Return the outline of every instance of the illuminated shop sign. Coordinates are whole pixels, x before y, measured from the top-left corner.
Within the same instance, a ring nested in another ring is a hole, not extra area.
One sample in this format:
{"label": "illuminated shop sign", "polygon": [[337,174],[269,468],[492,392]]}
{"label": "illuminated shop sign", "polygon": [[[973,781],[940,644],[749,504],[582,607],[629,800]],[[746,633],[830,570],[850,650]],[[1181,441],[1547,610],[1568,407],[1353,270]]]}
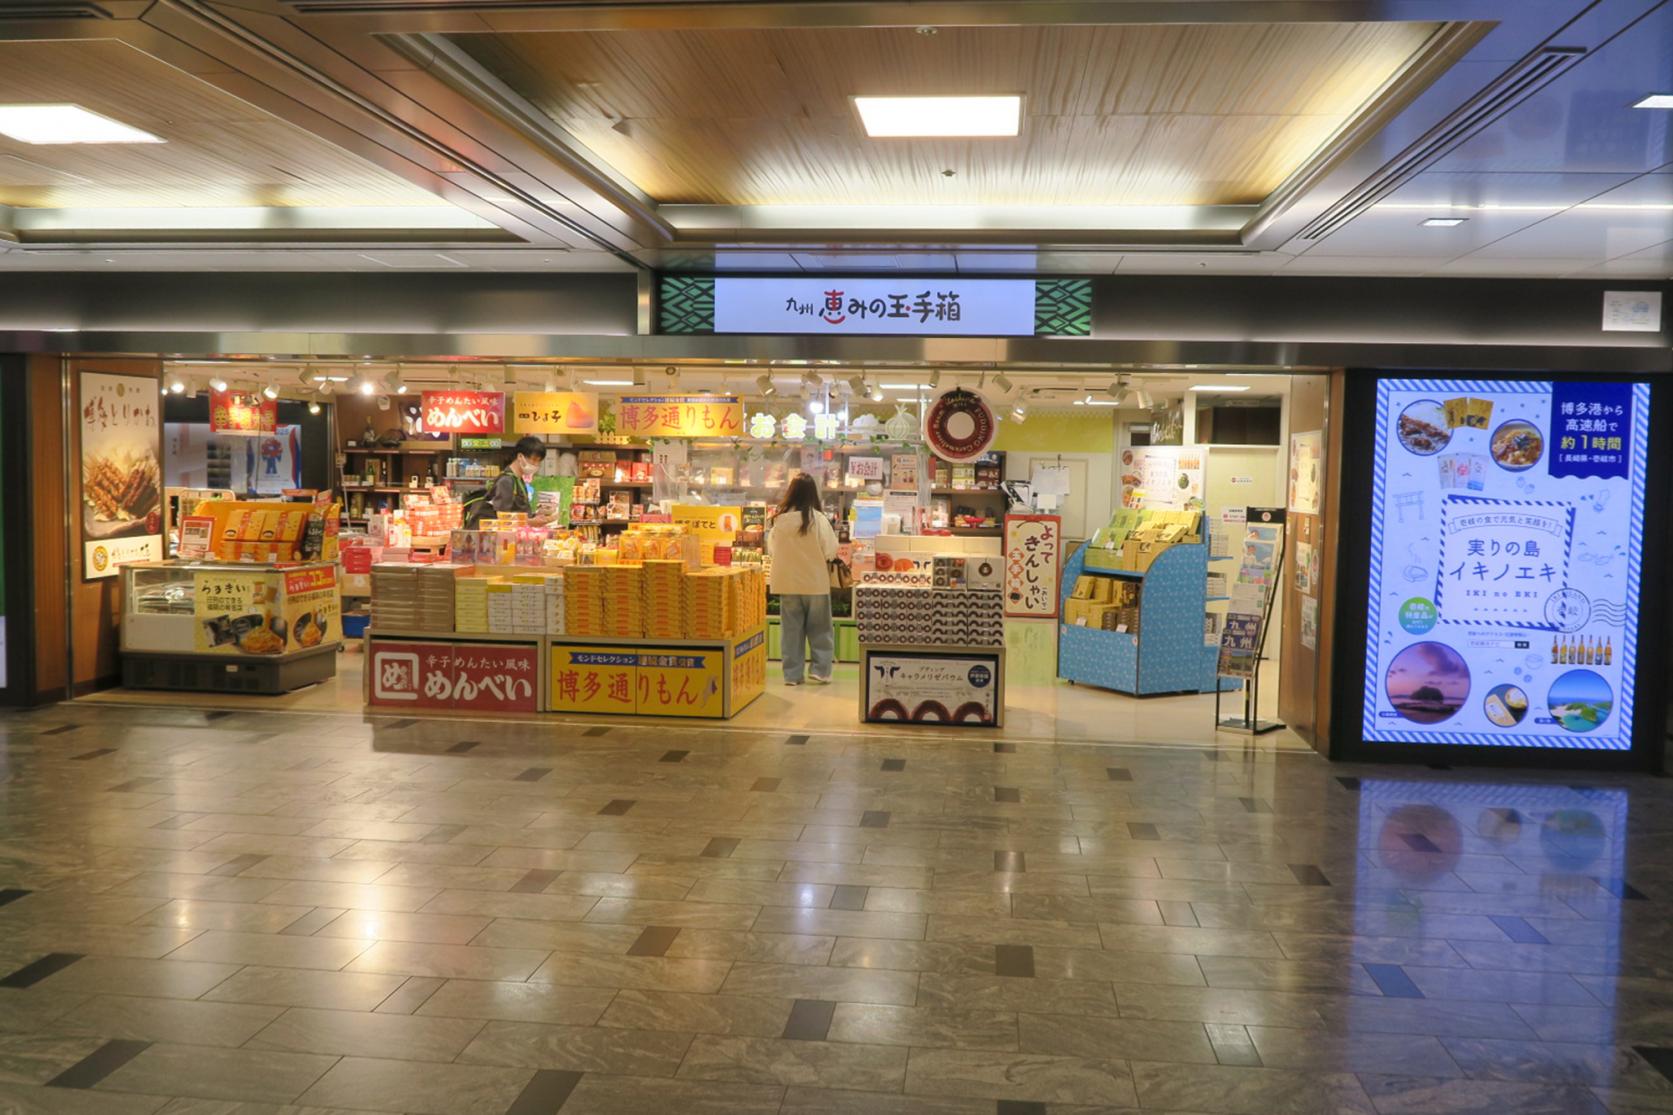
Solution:
{"label": "illuminated shop sign", "polygon": [[714,333],[959,335],[1006,336],[1035,335],[1035,285],[1033,280],[966,280],[950,277],[928,279],[758,278],[718,278],[714,279]]}
{"label": "illuminated shop sign", "polygon": [[1385,380],[1378,383],[1369,598],[1369,640],[1363,730],[1367,742],[1531,747],[1623,751],[1631,748],[1649,402],[1648,385],[1584,381],[1532,382]]}

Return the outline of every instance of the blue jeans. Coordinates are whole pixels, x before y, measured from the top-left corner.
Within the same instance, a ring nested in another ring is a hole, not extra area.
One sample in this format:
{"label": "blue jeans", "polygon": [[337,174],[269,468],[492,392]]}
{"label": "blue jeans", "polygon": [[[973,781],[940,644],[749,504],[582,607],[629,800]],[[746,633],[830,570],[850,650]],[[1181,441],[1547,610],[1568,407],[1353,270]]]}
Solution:
{"label": "blue jeans", "polygon": [[828,678],[832,676],[834,653],[834,633],[829,592],[821,595],[779,594],[783,674],[786,681],[797,682],[803,680],[804,664],[804,640],[811,649],[812,658],[811,671],[815,677]]}

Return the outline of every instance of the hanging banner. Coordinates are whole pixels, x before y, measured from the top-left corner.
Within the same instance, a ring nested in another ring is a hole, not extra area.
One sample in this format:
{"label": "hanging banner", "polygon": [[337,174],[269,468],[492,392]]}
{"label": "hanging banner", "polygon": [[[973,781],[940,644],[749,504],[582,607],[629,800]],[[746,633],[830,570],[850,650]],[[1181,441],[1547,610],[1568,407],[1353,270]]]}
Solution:
{"label": "hanging banner", "polygon": [[119,565],[134,561],[160,560],[165,556],[162,533],[159,450],[160,438],[160,396],[156,379],[85,371],[79,376],[83,578],[89,580],[115,576]]}
{"label": "hanging banner", "polygon": [[667,395],[663,396],[623,396],[616,407],[616,433],[636,437],[661,438],[738,437],[744,435],[744,417],[743,406],[738,396],[701,395]]}
{"label": "hanging banner", "polygon": [[277,401],[268,399],[256,391],[212,391],[210,397],[210,431],[217,434],[255,436],[274,433],[277,426]]}
{"label": "hanging banner", "polygon": [[503,433],[505,429],[505,396],[498,392],[450,390],[421,392],[422,422],[425,430],[436,433],[478,435]]}
{"label": "hanging banner", "polygon": [[923,437],[935,455],[950,463],[968,463],[974,461],[989,449],[997,433],[997,423],[991,409],[981,396],[958,387],[939,395],[926,409],[923,420]]}
{"label": "hanging banner", "polygon": [[519,392],[513,395],[513,410],[512,434],[596,434],[598,430],[599,400],[596,393],[565,392]]}
{"label": "hanging banner", "polygon": [[1058,615],[1060,603],[1061,563],[1061,518],[1055,515],[1007,514],[1004,519],[1005,595],[1005,614],[1009,617],[1032,618],[1053,618]]}

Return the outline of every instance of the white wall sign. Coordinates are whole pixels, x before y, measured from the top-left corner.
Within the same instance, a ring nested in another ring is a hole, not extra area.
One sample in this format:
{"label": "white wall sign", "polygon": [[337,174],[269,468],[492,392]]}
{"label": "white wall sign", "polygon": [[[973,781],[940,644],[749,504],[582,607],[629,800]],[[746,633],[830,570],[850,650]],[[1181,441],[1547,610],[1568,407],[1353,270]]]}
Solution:
{"label": "white wall sign", "polygon": [[767,334],[885,334],[975,336],[1031,336],[1035,334],[1035,280],[963,279],[955,277],[921,278],[715,278],[715,332]]}
{"label": "white wall sign", "polygon": [[1605,291],[1604,295],[1602,325],[1602,331],[1658,332],[1661,327],[1662,294],[1657,291]]}

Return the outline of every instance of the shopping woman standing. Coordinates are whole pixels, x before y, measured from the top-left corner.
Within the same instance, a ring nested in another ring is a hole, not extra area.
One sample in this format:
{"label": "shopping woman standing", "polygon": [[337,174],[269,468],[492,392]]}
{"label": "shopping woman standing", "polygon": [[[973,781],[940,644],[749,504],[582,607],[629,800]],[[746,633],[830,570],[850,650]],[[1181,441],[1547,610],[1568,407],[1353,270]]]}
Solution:
{"label": "shopping woman standing", "polygon": [[804,640],[811,651],[812,661],[806,679],[815,684],[827,684],[831,679],[834,655],[834,634],[831,611],[829,562],[837,556],[838,545],[835,533],[822,509],[818,486],[812,478],[804,474],[794,477],[787,488],[768,537],[768,553],[771,559],[770,590],[779,596],[782,633],[782,667],[786,685],[801,685],[804,672]]}

